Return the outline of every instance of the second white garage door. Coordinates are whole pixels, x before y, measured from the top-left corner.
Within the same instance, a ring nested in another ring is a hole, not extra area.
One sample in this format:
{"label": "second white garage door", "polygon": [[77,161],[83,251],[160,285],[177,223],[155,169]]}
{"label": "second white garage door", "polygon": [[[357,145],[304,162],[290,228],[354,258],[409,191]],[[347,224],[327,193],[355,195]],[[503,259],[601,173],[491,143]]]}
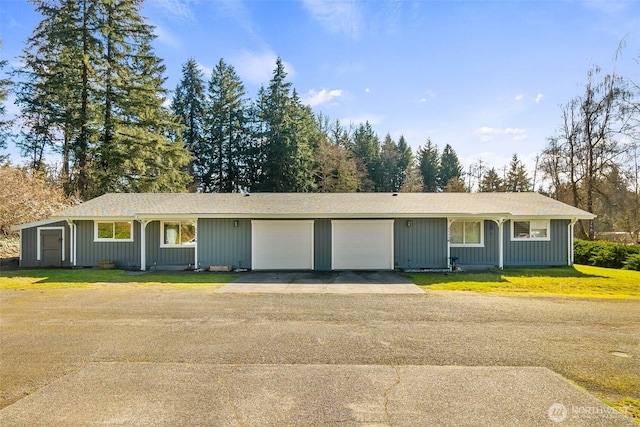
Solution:
{"label": "second white garage door", "polygon": [[359,269],[390,270],[394,268],[393,249],[393,220],[332,220],[332,269],[336,270],[351,269]]}
{"label": "second white garage door", "polygon": [[259,270],[272,269],[276,270],[281,269],[313,269],[313,220],[287,220],[283,221],[255,220],[252,223],[252,269]]}

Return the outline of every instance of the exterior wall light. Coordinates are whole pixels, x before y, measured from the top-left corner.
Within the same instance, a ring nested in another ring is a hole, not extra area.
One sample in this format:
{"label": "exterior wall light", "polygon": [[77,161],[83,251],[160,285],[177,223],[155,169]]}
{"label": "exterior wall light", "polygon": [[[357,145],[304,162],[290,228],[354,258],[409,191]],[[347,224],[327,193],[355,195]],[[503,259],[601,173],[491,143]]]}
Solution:
{"label": "exterior wall light", "polygon": [[407,220],[406,225],[407,227],[411,227],[411,220]]}
{"label": "exterior wall light", "polygon": [[239,223],[238,220],[234,220],[233,225],[235,226],[233,227],[238,227]]}

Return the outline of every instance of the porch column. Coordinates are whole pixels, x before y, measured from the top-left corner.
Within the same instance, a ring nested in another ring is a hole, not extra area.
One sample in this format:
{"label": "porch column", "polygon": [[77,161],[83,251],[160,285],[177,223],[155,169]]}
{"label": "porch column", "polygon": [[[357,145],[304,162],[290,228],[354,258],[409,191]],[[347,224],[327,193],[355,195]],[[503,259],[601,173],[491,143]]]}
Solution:
{"label": "porch column", "polygon": [[503,226],[506,219],[504,218],[498,218],[493,220],[497,224],[498,228],[498,232],[499,246],[498,244],[499,252],[499,261],[498,266],[501,271],[504,267],[504,230]]}
{"label": "porch column", "polygon": [[141,226],[140,236],[140,240],[141,244],[140,243],[141,252],[140,256],[141,258],[141,262],[140,270],[145,272],[146,268],[146,227],[150,221],[141,219],[137,219]]}
{"label": "porch column", "polygon": [[198,229],[197,225],[198,221],[197,219],[193,221],[193,222],[195,238],[194,247],[194,270],[198,271],[200,268],[198,264]]}
{"label": "porch column", "polygon": [[75,267],[77,266],[77,248],[76,250],[77,241],[76,224],[71,220],[67,220],[67,224],[69,225],[70,233],[70,261],[72,266]]}
{"label": "porch column", "polygon": [[452,269],[451,256],[451,252],[450,233],[450,228],[451,224],[456,220],[449,218],[447,218],[447,266],[450,271]]}
{"label": "porch column", "polygon": [[573,239],[574,231],[574,226],[578,220],[574,218],[569,222],[568,227],[568,244],[567,265],[569,266],[573,265],[574,261],[574,237]]}

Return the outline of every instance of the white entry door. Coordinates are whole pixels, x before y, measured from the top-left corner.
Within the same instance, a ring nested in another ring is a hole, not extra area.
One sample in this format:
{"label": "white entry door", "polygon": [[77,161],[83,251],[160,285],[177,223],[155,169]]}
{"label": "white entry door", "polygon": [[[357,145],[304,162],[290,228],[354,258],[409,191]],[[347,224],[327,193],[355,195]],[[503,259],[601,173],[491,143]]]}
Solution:
{"label": "white entry door", "polygon": [[252,220],[252,270],[268,270],[293,269],[312,270],[314,254],[313,247],[313,238],[314,220],[285,220],[281,221],[267,220]]}
{"label": "white entry door", "polygon": [[337,270],[351,269],[358,270],[390,270],[394,269],[393,244],[393,220],[333,220],[332,225],[332,269]]}

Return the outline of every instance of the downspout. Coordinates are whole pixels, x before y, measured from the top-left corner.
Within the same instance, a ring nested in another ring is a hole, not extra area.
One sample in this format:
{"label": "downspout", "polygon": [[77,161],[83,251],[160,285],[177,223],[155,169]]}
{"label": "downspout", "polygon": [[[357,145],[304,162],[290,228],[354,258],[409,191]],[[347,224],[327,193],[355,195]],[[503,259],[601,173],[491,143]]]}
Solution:
{"label": "downspout", "polygon": [[137,219],[141,226],[140,235],[141,242],[140,247],[141,252],[140,257],[141,257],[140,264],[141,264],[140,268],[141,272],[146,270],[146,227],[150,221],[141,219]]}
{"label": "downspout", "polygon": [[573,239],[574,231],[574,226],[577,222],[576,218],[569,221],[568,228],[568,244],[567,265],[572,266],[574,262],[574,237]]}

